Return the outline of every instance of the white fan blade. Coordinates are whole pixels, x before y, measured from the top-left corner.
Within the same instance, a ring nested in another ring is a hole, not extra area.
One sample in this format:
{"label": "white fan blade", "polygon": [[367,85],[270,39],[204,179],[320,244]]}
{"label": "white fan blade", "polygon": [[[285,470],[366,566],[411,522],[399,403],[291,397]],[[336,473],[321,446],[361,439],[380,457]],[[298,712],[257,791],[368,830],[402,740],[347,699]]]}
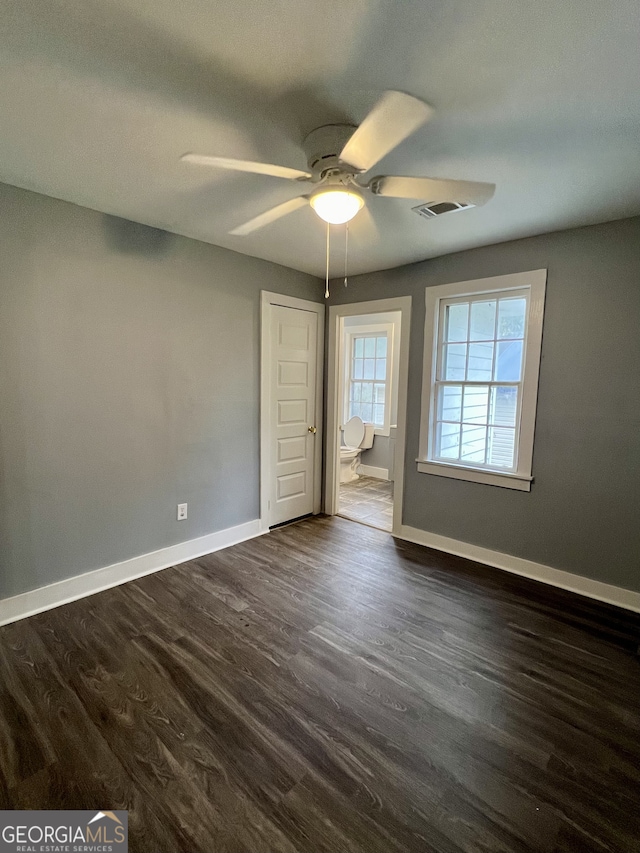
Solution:
{"label": "white fan blade", "polygon": [[387,197],[418,199],[428,202],[456,202],[472,204],[476,206],[482,205],[491,199],[495,191],[495,184],[420,177],[382,176],[375,178],[369,183],[369,187],[374,194]]}
{"label": "white fan blade", "polygon": [[353,134],[341,152],[339,159],[363,172],[369,170],[388,153],[428,120],[434,110],[422,101],[405,93],[394,91],[387,91],[378,102]]}
{"label": "white fan blade", "polygon": [[193,154],[189,153],[182,156],[180,160],[196,165],[211,166],[216,168],[260,174],[294,180],[305,180],[312,177],[310,173],[288,167],[257,162],[212,156]]}
{"label": "white fan blade", "polygon": [[299,196],[275,207],[259,215],[229,232],[231,235],[240,236],[244,236],[271,223],[292,212],[308,204],[308,198],[305,196]]}

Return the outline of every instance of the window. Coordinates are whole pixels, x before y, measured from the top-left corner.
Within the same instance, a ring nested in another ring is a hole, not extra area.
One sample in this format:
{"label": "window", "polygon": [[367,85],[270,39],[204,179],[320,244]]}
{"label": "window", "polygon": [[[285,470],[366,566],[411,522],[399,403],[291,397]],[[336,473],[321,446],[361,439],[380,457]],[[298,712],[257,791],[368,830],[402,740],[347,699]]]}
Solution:
{"label": "window", "polygon": [[426,289],[425,361],[419,471],[524,490],[530,490],[536,402],[546,270],[531,272]]}
{"label": "window", "polygon": [[351,362],[349,382],[349,397],[348,414],[349,418],[357,415],[365,422],[373,423],[376,427],[383,428],[385,424],[385,410],[387,371],[387,334],[374,335],[352,335],[351,340]]}
{"label": "window", "polygon": [[345,329],[345,382],[344,421],[358,415],[365,422],[375,424],[375,433],[388,435],[390,426],[392,349],[393,345],[393,324],[372,324],[367,326],[355,326],[351,329]]}

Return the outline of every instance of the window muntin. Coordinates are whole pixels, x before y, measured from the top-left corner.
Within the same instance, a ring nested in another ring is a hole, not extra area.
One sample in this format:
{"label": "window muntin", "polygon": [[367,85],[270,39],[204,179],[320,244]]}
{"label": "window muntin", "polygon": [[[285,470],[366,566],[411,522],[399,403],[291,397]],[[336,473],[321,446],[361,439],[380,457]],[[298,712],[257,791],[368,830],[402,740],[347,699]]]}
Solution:
{"label": "window muntin", "polygon": [[509,472],[517,471],[518,434],[520,425],[525,342],[529,302],[527,289],[473,295],[440,300],[436,353],[436,370],[433,384],[434,412],[429,458],[435,461]]}
{"label": "window muntin", "polygon": [[351,349],[349,361],[348,394],[347,408],[348,418],[359,416],[364,422],[372,423],[378,428],[384,428],[387,420],[389,356],[388,345],[388,336],[386,332],[367,334],[352,334],[351,339]]}

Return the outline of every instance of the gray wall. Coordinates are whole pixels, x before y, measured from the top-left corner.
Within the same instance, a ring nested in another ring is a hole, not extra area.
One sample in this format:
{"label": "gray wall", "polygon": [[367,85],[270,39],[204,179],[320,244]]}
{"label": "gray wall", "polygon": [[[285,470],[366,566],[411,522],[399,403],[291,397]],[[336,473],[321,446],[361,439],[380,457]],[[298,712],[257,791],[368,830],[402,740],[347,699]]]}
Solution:
{"label": "gray wall", "polygon": [[[640,217],[471,250],[396,269],[350,278],[348,289],[334,286],[331,302],[351,302],[410,294],[413,298],[410,353],[404,520],[405,524],[638,591],[640,585]],[[418,451],[426,286],[547,267],[548,275],[533,471],[535,479],[530,493],[417,473],[415,461]]]}
{"label": "gray wall", "polygon": [[[206,244],[140,226],[36,194],[0,185],[0,598],[257,518],[259,514],[259,293],[261,288],[321,301],[322,285],[310,276]],[[176,503],[189,502],[189,520],[176,522]]]}
{"label": "gray wall", "polygon": [[390,440],[388,436],[380,435],[375,435],[371,449],[362,451],[361,458],[361,463],[369,466],[381,468],[388,470],[390,469]]}

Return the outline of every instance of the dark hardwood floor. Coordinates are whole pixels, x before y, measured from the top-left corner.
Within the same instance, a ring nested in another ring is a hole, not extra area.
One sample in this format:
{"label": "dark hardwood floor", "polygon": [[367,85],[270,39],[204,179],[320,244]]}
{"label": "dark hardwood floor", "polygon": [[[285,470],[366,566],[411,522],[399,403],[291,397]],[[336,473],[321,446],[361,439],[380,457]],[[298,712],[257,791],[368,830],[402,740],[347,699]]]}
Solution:
{"label": "dark hardwood floor", "polygon": [[0,629],[0,808],[129,808],[130,851],[268,853],[272,851],[394,853],[398,851],[640,852],[640,660],[637,655],[639,617],[457,558],[393,540],[388,534],[338,518],[313,519]]}

